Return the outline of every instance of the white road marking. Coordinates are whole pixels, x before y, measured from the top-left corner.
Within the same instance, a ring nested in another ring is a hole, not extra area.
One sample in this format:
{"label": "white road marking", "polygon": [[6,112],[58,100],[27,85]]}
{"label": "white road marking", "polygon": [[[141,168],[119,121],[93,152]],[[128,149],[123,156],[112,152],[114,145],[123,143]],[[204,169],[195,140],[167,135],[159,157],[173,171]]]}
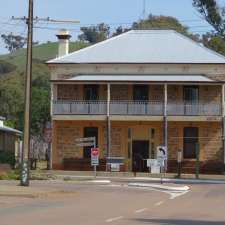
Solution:
{"label": "white road marking", "polygon": [[176,193],[170,192],[169,194],[171,195],[170,200],[172,200],[183,195],[184,195],[190,191],[185,191],[183,192],[176,192],[178,193],[174,192]]}
{"label": "white road marking", "polygon": [[135,213],[141,213],[149,209],[146,208],[141,209],[135,210]]}
{"label": "white road marking", "polygon": [[120,217],[111,218],[106,220],[105,222],[109,223],[119,220],[123,218],[123,216],[118,216]]}
{"label": "white road marking", "polygon": [[161,202],[157,202],[155,205],[155,206],[159,206],[163,204],[165,202],[163,201],[159,201]]}

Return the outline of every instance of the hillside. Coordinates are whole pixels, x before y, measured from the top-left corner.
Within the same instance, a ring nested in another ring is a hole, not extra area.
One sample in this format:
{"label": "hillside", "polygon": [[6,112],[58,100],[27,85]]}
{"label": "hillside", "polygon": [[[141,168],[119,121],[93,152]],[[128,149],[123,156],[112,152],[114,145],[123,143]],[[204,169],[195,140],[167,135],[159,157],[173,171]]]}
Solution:
{"label": "hillside", "polygon": [[[23,125],[24,85],[24,79],[26,60],[26,49],[21,49],[12,54],[0,55],[0,114],[7,118],[7,123],[11,126],[22,130]],[[42,124],[49,119],[49,99],[50,93],[49,72],[48,67],[44,64],[48,60],[56,57],[58,50],[58,43],[48,43],[35,46],[33,50],[33,80],[32,84],[33,88],[32,97],[33,98],[32,105],[32,132],[36,134],[41,132]],[[74,42],[70,44],[70,51],[72,52],[88,45],[83,42]]]}

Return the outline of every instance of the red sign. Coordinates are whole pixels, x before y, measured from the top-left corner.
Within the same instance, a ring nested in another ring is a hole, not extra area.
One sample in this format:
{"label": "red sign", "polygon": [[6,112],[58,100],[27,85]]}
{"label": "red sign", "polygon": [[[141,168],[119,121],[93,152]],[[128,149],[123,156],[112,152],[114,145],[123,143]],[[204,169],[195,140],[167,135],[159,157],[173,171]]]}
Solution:
{"label": "red sign", "polygon": [[99,155],[99,148],[92,148],[91,151],[91,155],[96,157],[97,156]]}

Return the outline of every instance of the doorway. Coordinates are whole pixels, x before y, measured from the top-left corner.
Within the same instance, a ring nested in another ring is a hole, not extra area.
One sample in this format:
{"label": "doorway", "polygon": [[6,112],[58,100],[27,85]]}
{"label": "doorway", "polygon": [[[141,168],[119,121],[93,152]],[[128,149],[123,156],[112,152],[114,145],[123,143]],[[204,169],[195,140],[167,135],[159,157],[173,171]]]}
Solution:
{"label": "doorway", "polygon": [[135,172],[146,172],[148,171],[146,159],[150,158],[149,157],[149,141],[133,141],[132,144],[132,170]]}
{"label": "doorway", "polygon": [[[96,148],[98,145],[98,128],[96,127],[85,127],[84,130],[84,135],[85,139],[87,137],[95,137],[96,139]],[[91,148],[95,146],[85,146],[83,150],[83,154],[84,158],[91,158]]]}
{"label": "doorway", "polygon": [[185,127],[184,130],[184,158],[187,159],[194,159],[196,158],[196,154],[198,139],[198,134],[199,132],[197,127]]}

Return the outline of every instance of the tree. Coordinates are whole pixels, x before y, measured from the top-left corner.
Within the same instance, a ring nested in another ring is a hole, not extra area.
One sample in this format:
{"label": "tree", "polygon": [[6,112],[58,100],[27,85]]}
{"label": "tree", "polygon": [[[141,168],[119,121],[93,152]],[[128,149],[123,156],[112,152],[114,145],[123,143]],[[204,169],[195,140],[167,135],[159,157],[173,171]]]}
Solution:
{"label": "tree", "polygon": [[124,28],[121,26],[119,26],[113,34],[112,36],[114,37],[115,36],[119,35],[128,31],[132,29],[128,28]]}
{"label": "tree", "polygon": [[150,14],[147,19],[134,22],[131,28],[127,28],[123,29],[121,26],[117,28],[115,33],[113,34],[114,36],[122,33],[127,31],[131,29],[144,29],[142,30],[149,29],[172,29],[189,37],[196,41],[200,42],[200,38],[199,35],[193,34],[188,31],[188,27],[181,24],[176,18],[168,16],[157,16]]}
{"label": "tree", "polygon": [[26,38],[19,35],[15,35],[12,33],[11,33],[7,35],[6,34],[2,34],[1,37],[5,43],[6,45],[5,47],[12,53],[21,48],[23,48],[27,41],[27,39]]}
{"label": "tree", "polygon": [[198,11],[205,19],[215,30],[217,35],[221,36],[225,41],[225,6],[221,8],[217,2],[216,0],[193,0],[193,5]]}
{"label": "tree", "polygon": [[107,39],[109,37],[110,31],[110,27],[107,25],[103,23],[100,24],[96,26],[85,27],[81,27],[81,31],[84,33],[78,36],[79,40],[84,41],[86,41],[92,44],[94,44]]}
{"label": "tree", "polygon": [[225,55],[225,40],[221,37],[215,34],[209,32],[205,34],[202,37],[202,41],[204,45],[205,46],[221,54]]}

